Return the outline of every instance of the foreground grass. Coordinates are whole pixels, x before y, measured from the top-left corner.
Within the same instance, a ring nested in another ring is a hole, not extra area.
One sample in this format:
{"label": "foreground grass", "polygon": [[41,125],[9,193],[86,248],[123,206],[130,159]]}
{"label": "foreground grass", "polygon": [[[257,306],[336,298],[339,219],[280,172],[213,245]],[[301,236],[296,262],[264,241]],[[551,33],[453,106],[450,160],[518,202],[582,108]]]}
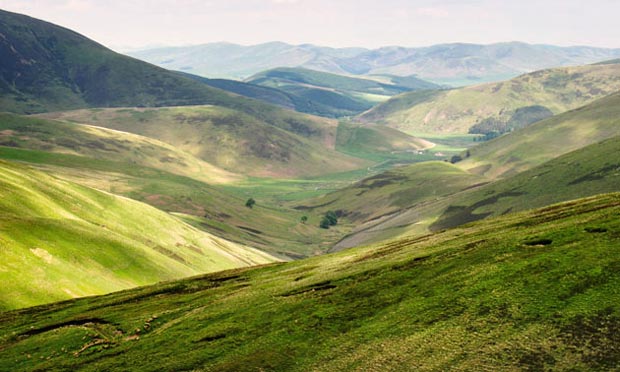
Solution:
{"label": "foreground grass", "polygon": [[504,217],[425,237],[402,239],[381,245],[290,263],[233,271],[112,294],[0,314],[0,369],[21,370],[211,370],[224,371],[267,370],[297,371],[372,370],[608,370],[620,367],[619,337],[620,267],[620,194],[609,194]]}

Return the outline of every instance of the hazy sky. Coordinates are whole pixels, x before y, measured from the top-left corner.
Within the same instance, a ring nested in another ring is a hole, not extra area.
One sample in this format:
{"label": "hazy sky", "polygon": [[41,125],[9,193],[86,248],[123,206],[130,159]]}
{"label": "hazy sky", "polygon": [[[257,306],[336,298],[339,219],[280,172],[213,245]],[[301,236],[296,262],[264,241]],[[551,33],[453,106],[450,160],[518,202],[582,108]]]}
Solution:
{"label": "hazy sky", "polygon": [[333,46],[356,46],[375,47],[388,45],[419,46],[450,42],[490,43],[500,41],[520,41],[564,45],[588,45],[620,48],[620,0],[340,0],[55,0],[0,0],[0,9],[22,13],[68,27],[106,45],[119,49],[152,45],[181,45],[223,41],[251,44],[277,40],[296,44],[305,43]]}

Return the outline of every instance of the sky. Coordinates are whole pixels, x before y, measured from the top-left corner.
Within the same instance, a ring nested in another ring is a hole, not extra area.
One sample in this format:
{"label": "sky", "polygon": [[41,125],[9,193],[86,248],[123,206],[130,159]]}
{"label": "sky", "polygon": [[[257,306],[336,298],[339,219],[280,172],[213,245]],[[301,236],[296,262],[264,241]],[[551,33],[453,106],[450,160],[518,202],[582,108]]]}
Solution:
{"label": "sky", "polygon": [[414,47],[450,42],[489,43],[507,41],[518,41],[566,46],[579,45],[620,48],[620,26],[617,19],[620,14],[620,0],[365,0],[62,0],[0,0],[0,9],[22,13],[70,28],[116,50],[123,51],[155,46],[199,44],[224,41],[247,45],[273,41],[282,41],[294,44],[308,43],[336,47],[358,46],[372,48],[391,45]]}

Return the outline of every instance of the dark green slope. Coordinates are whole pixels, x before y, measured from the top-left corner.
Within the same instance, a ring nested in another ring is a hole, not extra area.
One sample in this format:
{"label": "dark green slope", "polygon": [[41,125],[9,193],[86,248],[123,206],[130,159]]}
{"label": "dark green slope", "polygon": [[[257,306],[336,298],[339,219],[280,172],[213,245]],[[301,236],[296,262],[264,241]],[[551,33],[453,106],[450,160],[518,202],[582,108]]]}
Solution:
{"label": "dark green slope", "polygon": [[276,89],[234,80],[220,79],[212,79],[190,74],[180,72],[181,75],[210,86],[216,88],[246,97],[255,99],[286,108],[291,109],[296,109],[295,101],[295,97],[283,91]]}
{"label": "dark green slope", "polygon": [[227,272],[112,294],[0,314],[0,370],[133,370],[152,371],[171,370],[242,371],[445,370],[615,370],[619,368],[620,300],[620,194],[610,194],[504,217],[421,238],[407,238],[381,245],[285,264]]}
{"label": "dark green slope", "polygon": [[0,61],[0,110],[27,113],[93,106],[153,106],[215,103],[224,104],[232,99],[224,92],[213,89],[163,69],[138,60],[120,55],[70,30],[26,16],[0,10],[0,53],[3,57]]}
{"label": "dark green slope", "polygon": [[336,117],[361,112],[373,106],[365,102],[362,103],[338,93],[331,92],[320,89],[300,88],[281,89],[269,86],[265,86],[256,84],[224,79],[209,79],[193,75],[183,74],[183,75],[210,86],[240,95],[246,97],[251,98],[303,113],[305,113],[327,117]]}

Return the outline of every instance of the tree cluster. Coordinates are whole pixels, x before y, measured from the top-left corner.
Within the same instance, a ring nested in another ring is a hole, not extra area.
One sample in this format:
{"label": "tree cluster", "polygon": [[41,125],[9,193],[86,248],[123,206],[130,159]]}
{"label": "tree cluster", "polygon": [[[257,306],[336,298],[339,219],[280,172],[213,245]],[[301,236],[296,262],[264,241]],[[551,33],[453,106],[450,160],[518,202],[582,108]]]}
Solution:
{"label": "tree cluster", "polygon": [[338,221],[338,217],[336,213],[333,211],[328,211],[323,217],[320,222],[319,227],[324,229],[328,229],[332,226],[333,226],[337,225]]}

